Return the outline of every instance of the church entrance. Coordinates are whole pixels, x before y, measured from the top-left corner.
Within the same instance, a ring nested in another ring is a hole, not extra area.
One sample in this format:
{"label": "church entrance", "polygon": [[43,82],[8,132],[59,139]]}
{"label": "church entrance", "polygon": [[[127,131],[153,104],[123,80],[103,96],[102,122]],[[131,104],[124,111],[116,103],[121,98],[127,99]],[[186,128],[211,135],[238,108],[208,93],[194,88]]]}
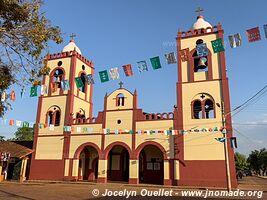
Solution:
{"label": "church entrance", "polygon": [[159,148],[153,145],[146,145],[142,150],[139,155],[139,183],[156,184],[162,185],[164,182],[164,163],[163,154]]}
{"label": "church entrance", "polygon": [[123,181],[128,182],[129,178],[129,153],[126,148],[125,148],[121,146],[117,145],[118,146],[114,146],[110,151],[108,155],[108,166],[107,177],[109,181]]}
{"label": "church entrance", "polygon": [[99,157],[96,149],[92,147],[88,146],[87,147],[83,147],[85,148],[81,151],[79,158],[79,162],[78,179],[80,180],[84,180],[95,181],[98,177],[98,159]]}

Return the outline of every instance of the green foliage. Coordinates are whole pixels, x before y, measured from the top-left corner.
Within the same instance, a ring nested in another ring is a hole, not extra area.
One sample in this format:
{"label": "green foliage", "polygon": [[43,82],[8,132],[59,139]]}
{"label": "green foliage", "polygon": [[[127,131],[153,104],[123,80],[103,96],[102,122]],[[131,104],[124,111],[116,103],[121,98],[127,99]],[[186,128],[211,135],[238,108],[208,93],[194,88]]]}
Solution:
{"label": "green foliage", "polygon": [[31,141],[33,140],[34,130],[33,128],[23,127],[19,128],[18,128],[14,135],[15,135],[15,138],[12,140],[21,141]]}
{"label": "green foliage", "polygon": [[266,175],[267,169],[267,151],[264,147],[263,149],[257,150],[252,151],[249,156],[248,159],[249,166],[251,170],[252,170],[258,175]]}
{"label": "green foliage", "polygon": [[248,165],[246,156],[237,152],[236,151],[235,156],[236,172],[238,176],[238,177],[242,177],[242,176],[247,169],[248,171]]}
{"label": "green foliage", "polygon": [[5,136],[0,136],[0,142],[5,141]]}
{"label": "green foliage", "polygon": [[[42,4],[42,0],[0,0],[0,58],[1,56],[0,65],[0,92],[6,89],[14,83],[20,85],[36,83],[42,74],[38,73],[44,66],[42,55],[43,55],[43,50],[47,48],[49,40],[60,44],[62,41],[61,33],[59,27],[52,26],[50,22],[40,10]],[[0,116],[2,116],[8,105],[0,103]]]}

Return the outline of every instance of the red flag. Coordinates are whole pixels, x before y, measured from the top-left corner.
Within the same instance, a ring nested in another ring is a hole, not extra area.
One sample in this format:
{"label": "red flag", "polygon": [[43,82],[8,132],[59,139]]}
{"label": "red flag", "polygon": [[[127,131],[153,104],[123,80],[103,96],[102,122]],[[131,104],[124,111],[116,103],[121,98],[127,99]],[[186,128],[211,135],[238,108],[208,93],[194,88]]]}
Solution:
{"label": "red flag", "polygon": [[253,42],[261,40],[261,37],[259,27],[255,27],[255,28],[250,29],[246,31],[246,32],[248,39],[249,42]]}
{"label": "red flag", "polygon": [[14,101],[16,100],[15,91],[13,89],[11,95],[11,100]]}
{"label": "red flag", "polygon": [[184,49],[180,50],[179,51],[179,56],[182,61],[183,62],[188,61],[189,55],[189,48]]}
{"label": "red flag", "polygon": [[126,64],[128,65],[124,65],[123,68],[124,72],[126,76],[133,76],[133,72],[132,69],[131,64]]}
{"label": "red flag", "polygon": [[14,126],[14,120],[10,120],[9,123],[10,126]]}

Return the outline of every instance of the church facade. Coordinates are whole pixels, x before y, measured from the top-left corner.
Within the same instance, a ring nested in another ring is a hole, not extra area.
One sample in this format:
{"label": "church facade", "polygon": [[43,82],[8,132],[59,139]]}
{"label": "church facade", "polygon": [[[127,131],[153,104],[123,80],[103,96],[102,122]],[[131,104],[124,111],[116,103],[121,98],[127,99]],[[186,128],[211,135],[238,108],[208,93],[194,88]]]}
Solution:
{"label": "church facade", "polygon": [[[181,134],[171,131],[167,135],[165,130],[190,130],[195,127],[223,127],[222,106],[225,113],[225,125],[228,140],[232,135],[232,128],[230,110],[230,102],[228,80],[226,73],[225,52],[213,54],[210,41],[220,38],[223,40],[223,30],[221,25],[212,26],[200,16],[192,29],[186,32],[178,32],[177,41],[177,57],[182,49],[188,49],[187,60],[178,59],[178,80],[176,84],[177,105],[172,112],[160,113],[145,113],[138,105],[138,98],[137,91],[129,91],[122,86],[104,97],[104,109],[95,119],[92,115],[93,104],[92,100],[93,86],[85,84],[82,88],[77,88],[74,81],[75,77],[80,77],[84,83],[86,74],[94,74],[94,64],[83,56],[73,40],[63,49],[62,53],[48,55],[45,60],[47,66],[51,68],[51,74],[43,77],[42,84],[48,86],[48,93],[39,97],[36,123],[46,124],[44,128],[35,127],[34,144],[34,151],[31,162],[30,179],[35,180],[86,180],[104,183],[111,181],[121,181],[136,184],[142,183],[202,187],[227,187],[227,179],[226,156],[228,153],[229,163],[229,177],[232,187],[237,187],[235,169],[234,152],[228,141],[226,149],[223,142],[219,142],[214,139],[224,136],[221,131],[213,132],[208,132]],[[196,44],[206,43],[210,53],[204,58],[198,57],[196,53]],[[63,92],[61,80],[70,80],[70,90]],[[72,127],[69,130],[63,127]]]}

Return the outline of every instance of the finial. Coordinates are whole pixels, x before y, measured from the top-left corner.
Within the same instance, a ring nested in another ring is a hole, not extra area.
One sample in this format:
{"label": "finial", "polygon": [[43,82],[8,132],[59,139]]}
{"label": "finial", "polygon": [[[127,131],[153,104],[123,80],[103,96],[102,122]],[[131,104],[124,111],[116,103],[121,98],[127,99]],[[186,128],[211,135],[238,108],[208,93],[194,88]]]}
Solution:
{"label": "finial", "polygon": [[73,33],[69,36],[71,37],[71,41],[74,42],[74,38],[77,36]]}
{"label": "finial", "polygon": [[198,12],[198,17],[201,16],[201,12],[205,10],[203,9],[199,7],[198,7],[196,11],[194,12]]}
{"label": "finial", "polygon": [[120,88],[124,88],[121,86],[123,86],[123,82],[121,81],[119,82]]}

